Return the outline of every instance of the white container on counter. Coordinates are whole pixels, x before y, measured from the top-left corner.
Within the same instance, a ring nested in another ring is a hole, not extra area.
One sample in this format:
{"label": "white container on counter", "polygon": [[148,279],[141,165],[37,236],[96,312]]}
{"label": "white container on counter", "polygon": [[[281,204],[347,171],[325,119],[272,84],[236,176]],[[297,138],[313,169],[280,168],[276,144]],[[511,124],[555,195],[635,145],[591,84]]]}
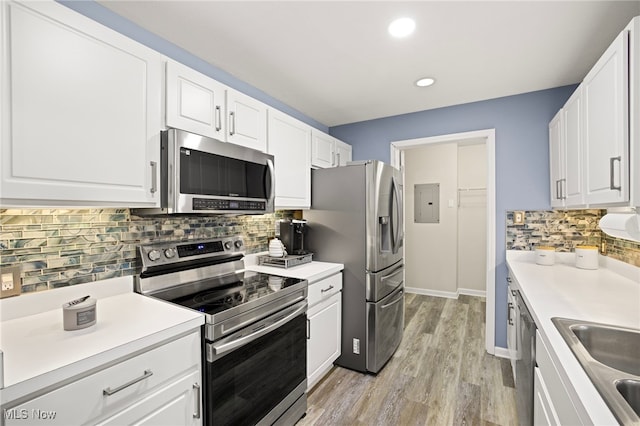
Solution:
{"label": "white container on counter", "polygon": [[594,270],[598,268],[599,261],[599,257],[598,248],[595,246],[576,246],[575,253],[576,253],[575,264],[577,268]]}
{"label": "white container on counter", "polygon": [[540,265],[549,266],[554,265],[555,261],[555,248],[546,246],[540,246],[535,248],[535,260],[536,264]]}

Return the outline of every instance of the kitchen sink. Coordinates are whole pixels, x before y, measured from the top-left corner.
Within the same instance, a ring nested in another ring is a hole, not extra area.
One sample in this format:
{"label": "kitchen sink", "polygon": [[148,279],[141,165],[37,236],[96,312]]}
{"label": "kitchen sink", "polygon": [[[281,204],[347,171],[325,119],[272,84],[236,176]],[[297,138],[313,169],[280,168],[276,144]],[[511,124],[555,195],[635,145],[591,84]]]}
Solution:
{"label": "kitchen sink", "polygon": [[621,380],[616,383],[616,386],[618,390],[623,397],[629,404],[638,416],[640,416],[640,380],[624,379],[626,380]]}
{"label": "kitchen sink", "polygon": [[640,425],[640,330],[614,326],[586,321],[562,318],[551,318],[553,322],[594,385],[619,422],[624,425]]}

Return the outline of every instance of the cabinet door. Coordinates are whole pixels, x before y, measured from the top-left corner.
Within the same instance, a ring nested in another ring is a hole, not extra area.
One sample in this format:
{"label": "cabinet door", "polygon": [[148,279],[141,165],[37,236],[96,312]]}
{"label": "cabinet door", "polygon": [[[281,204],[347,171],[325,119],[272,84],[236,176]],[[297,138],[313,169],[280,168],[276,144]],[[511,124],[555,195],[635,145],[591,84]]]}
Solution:
{"label": "cabinet door", "polygon": [[158,425],[162,424],[171,425],[202,425],[202,410],[201,377],[199,371],[195,371],[173,381],[121,411],[96,424],[99,425]]}
{"label": "cabinet door", "polygon": [[335,149],[335,139],[329,135],[326,134],[319,131],[313,130],[312,133],[312,153],[311,162],[313,167],[322,168],[326,168],[333,167],[335,159],[334,157]]}
{"label": "cabinet door", "polygon": [[225,141],[226,132],[225,107],[225,94],[226,86],[188,67],[173,61],[168,61],[166,65],[166,127],[176,128]]}
{"label": "cabinet door", "polygon": [[549,140],[550,162],[550,179],[551,207],[564,207],[564,201],[563,190],[565,183],[565,148],[563,126],[563,110],[561,109],[554,117],[549,124]]}
{"label": "cabinet door", "polygon": [[161,86],[162,62],[160,54],[55,2],[2,2],[2,36],[3,40],[2,75],[2,133],[0,145],[2,168],[2,202],[6,205],[48,205],[159,206],[157,179],[161,122]]}
{"label": "cabinet door", "polygon": [[536,367],[534,369],[534,405],[533,422],[535,426],[555,426],[560,424],[556,413],[540,372],[540,368]]}
{"label": "cabinet door", "polygon": [[583,113],[582,90],[582,84],[576,90],[567,102],[562,110],[564,139],[564,161],[565,167],[564,183],[562,187],[562,194],[564,198],[565,206],[575,207],[584,205],[583,165],[583,124],[582,117]]}
{"label": "cabinet door", "polygon": [[629,146],[628,123],[628,31],[623,31],[590,71],[583,81],[585,109],[585,163],[586,203],[591,204],[609,204],[629,201]]}
{"label": "cabinet door", "polygon": [[226,93],[226,102],[228,122],[227,123],[227,141],[235,144],[244,146],[264,152],[266,152],[267,146],[266,140],[267,136],[267,109],[266,105],[259,101],[229,88]]}
{"label": "cabinet door", "polygon": [[311,127],[293,118],[273,109],[269,109],[268,116],[268,153],[274,155],[275,171],[276,180],[275,185],[275,208],[292,208],[309,209],[311,202],[311,166],[310,161],[311,139]]}
{"label": "cabinet door", "polygon": [[334,361],[340,356],[341,350],[341,291],[310,309],[308,314],[309,328],[309,334],[307,344],[307,373],[308,389],[311,389],[331,367]]}
{"label": "cabinet door", "polygon": [[336,139],[335,142],[335,156],[336,160],[335,162],[335,166],[345,166],[348,162],[352,161],[352,146],[341,141]]}

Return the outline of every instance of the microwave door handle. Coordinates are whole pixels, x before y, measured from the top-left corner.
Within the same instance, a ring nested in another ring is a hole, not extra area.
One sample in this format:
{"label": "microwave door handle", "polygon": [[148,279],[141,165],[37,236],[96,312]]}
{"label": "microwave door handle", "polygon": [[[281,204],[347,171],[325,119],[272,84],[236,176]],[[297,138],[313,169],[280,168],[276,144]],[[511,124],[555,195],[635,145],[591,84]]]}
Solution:
{"label": "microwave door handle", "polygon": [[269,175],[265,180],[265,185],[266,183],[266,179],[270,179],[270,193],[268,199],[270,203],[274,203],[275,193],[275,175],[274,164],[272,160],[271,159],[267,159],[267,166],[269,170]]}

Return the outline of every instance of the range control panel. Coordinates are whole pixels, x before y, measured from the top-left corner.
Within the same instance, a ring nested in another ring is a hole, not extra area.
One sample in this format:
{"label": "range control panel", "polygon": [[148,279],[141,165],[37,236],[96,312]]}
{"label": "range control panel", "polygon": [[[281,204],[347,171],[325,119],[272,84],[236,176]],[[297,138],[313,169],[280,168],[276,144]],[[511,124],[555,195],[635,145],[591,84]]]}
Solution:
{"label": "range control panel", "polygon": [[177,241],[162,242],[139,246],[139,255],[144,269],[161,265],[169,265],[186,261],[203,259],[234,254],[243,254],[244,244],[240,236],[215,239],[185,241],[175,242]]}

